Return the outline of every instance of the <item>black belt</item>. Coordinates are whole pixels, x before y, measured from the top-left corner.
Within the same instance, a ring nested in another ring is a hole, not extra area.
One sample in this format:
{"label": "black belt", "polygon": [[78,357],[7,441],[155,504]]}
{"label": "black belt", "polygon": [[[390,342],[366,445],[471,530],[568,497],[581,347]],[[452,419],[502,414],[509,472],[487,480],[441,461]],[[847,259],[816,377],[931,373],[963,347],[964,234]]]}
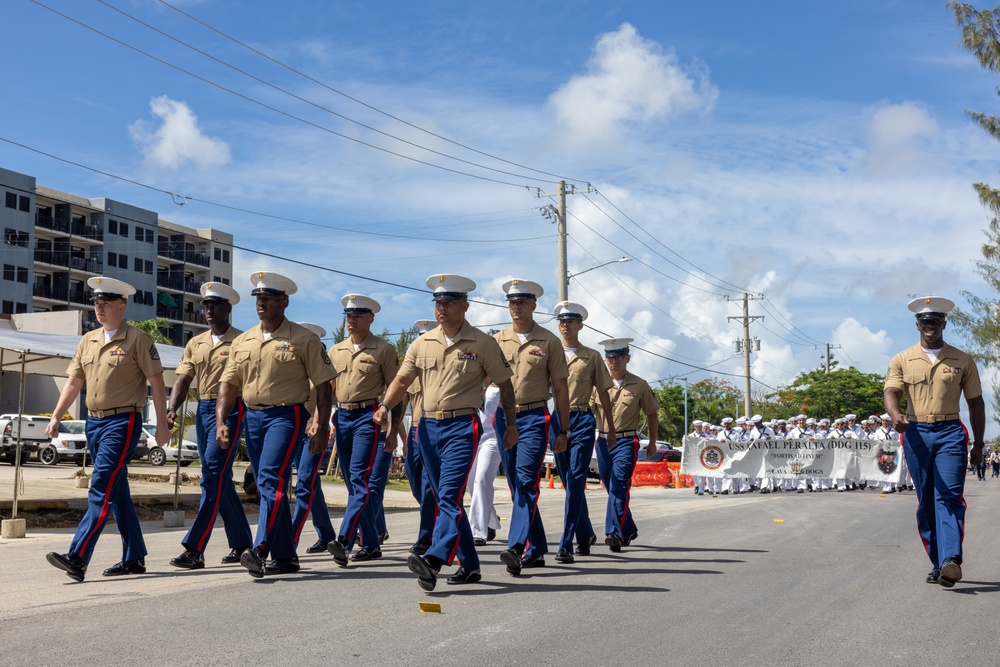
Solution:
{"label": "black belt", "polygon": [[88,410],[88,416],[95,418],[103,418],[124,413],[132,413],[141,412],[141,408],[134,406],[126,406],[122,407],[100,410]]}
{"label": "black belt", "polygon": [[377,399],[368,399],[370,400],[365,400],[353,402],[337,402],[337,408],[350,411],[357,410],[373,406],[377,403]]}
{"label": "black belt", "polygon": [[547,401],[540,401],[532,403],[524,404],[519,404],[515,406],[515,411],[519,414],[525,412],[547,406]]}

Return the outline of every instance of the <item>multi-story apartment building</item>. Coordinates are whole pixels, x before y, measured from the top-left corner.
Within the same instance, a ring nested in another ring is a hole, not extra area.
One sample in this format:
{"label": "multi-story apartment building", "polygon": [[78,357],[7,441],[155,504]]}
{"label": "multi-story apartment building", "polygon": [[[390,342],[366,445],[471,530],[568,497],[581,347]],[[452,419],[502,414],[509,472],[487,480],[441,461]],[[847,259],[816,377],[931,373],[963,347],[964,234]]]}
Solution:
{"label": "multi-story apartment building", "polygon": [[0,168],[0,190],[5,200],[0,212],[0,226],[4,233],[0,256],[3,272],[0,284],[0,313],[12,313],[81,310],[90,312],[83,320],[85,330],[97,326],[85,281],[91,276],[104,275],[122,280],[137,288],[128,309],[129,320],[144,320],[159,317],[169,322],[162,332],[177,345],[183,345],[191,336],[208,328],[200,307],[200,285],[210,280],[231,284],[232,276],[232,235],[212,229],[194,229],[160,219],[158,213],[106,198],[89,199],[36,185],[34,177]]}

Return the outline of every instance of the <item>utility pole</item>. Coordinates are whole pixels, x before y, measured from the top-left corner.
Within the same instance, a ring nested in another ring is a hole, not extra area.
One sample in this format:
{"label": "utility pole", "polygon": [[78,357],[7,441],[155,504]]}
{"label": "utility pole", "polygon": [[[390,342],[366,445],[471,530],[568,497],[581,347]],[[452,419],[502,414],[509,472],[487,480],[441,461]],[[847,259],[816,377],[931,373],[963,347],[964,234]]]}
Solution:
{"label": "utility pole", "polygon": [[760,339],[750,339],[749,326],[750,322],[759,319],[764,319],[764,316],[749,316],[749,301],[761,299],[761,296],[752,296],[745,292],[742,296],[742,316],[729,316],[726,320],[742,320],[743,326],[743,335],[742,339],[735,341],[735,348],[737,352],[743,351],[744,363],[744,402],[745,416],[752,416],[751,403],[750,353],[753,349],[760,351]]}
{"label": "utility pole", "polygon": [[[558,263],[557,273],[558,289],[558,301],[568,300],[568,285],[569,281],[567,257],[567,236],[566,203],[567,188],[565,180],[559,180],[557,193],[543,193],[539,190],[535,196],[540,197],[558,196],[557,206],[547,205],[541,208],[544,217],[554,220],[557,225],[557,241]],[[567,194],[577,194],[576,187],[571,185]],[[585,192],[593,192],[589,186]]]}
{"label": "utility pole", "polygon": [[[824,347],[825,347],[825,373],[829,375],[830,369],[831,358],[830,349],[841,349],[843,345],[833,345],[827,342]],[[820,349],[820,346],[815,346],[815,349]]]}

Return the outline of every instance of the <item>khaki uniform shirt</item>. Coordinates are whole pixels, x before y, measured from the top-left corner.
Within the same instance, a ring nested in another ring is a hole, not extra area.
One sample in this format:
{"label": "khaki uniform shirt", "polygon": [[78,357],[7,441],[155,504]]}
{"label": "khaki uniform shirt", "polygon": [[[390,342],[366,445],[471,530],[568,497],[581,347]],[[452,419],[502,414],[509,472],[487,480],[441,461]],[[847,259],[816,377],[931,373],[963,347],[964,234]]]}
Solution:
{"label": "khaki uniform shirt", "polygon": [[176,374],[194,377],[200,400],[215,399],[218,393],[218,386],[231,351],[231,343],[242,332],[231,325],[218,344],[214,344],[211,329],[192,338],[186,346],[180,362],[176,370]]}
{"label": "khaki uniform shirt", "polygon": [[113,339],[104,343],[104,330],[99,328],[83,335],[76,352],[68,367],[67,375],[86,381],[86,405],[89,410],[97,411],[131,406],[140,407],[145,406],[148,393],[146,379],[162,373],[163,369],[158,352],[151,337],[143,331],[122,322]]}
{"label": "khaki uniform shirt", "polygon": [[958,414],[960,410],[959,400],[963,392],[967,400],[982,396],[982,390],[977,366],[969,355],[946,343],[939,351],[937,360],[933,365],[919,343],[893,356],[886,377],[885,388],[898,388],[905,392],[908,404],[907,413],[919,420],[931,416]]}
{"label": "khaki uniform shirt", "polygon": [[266,342],[260,324],[237,336],[231,345],[230,360],[226,365],[221,380],[242,390],[244,400],[248,406],[287,406],[306,403],[310,394],[310,381],[316,385],[335,379],[337,375],[318,337],[303,327],[286,319]]}
{"label": "khaki uniform shirt", "polygon": [[339,403],[351,403],[377,399],[382,396],[397,373],[399,365],[395,348],[379,336],[370,333],[356,351],[349,337],[337,344],[330,350],[330,358],[337,372],[336,393],[335,399]]}
{"label": "khaki uniform shirt", "polygon": [[[613,385],[609,391],[609,396],[612,406],[613,418],[616,434],[628,431],[637,430],[640,425],[640,413],[645,415],[656,414],[659,407],[658,403],[650,387],[646,381],[627,371],[619,388]],[[601,411],[600,404],[592,402],[591,407],[598,416],[598,425],[606,424]]]}
{"label": "khaki uniform shirt", "polygon": [[422,396],[420,378],[416,377],[407,389],[407,392],[411,409],[411,425],[416,425],[419,421],[422,415]]}
{"label": "khaki uniform shirt", "polygon": [[548,401],[551,382],[568,378],[568,371],[563,347],[560,339],[536,323],[523,344],[512,326],[496,334],[495,338],[513,372],[513,385],[518,406]]}
{"label": "khaki uniform shirt", "polygon": [[484,380],[488,377],[494,382],[501,383],[511,379],[511,370],[499,347],[493,339],[466,322],[450,344],[446,340],[443,330],[439,327],[422,335],[409,347],[399,373],[403,378],[420,378],[422,390],[422,410],[424,416],[436,411],[449,411],[465,409],[478,409],[483,403]]}
{"label": "khaki uniform shirt", "polygon": [[584,346],[580,345],[571,359],[567,362],[568,372],[569,402],[571,407],[585,406],[589,404],[596,388],[598,392],[610,389],[613,383],[606,365],[598,352]]}

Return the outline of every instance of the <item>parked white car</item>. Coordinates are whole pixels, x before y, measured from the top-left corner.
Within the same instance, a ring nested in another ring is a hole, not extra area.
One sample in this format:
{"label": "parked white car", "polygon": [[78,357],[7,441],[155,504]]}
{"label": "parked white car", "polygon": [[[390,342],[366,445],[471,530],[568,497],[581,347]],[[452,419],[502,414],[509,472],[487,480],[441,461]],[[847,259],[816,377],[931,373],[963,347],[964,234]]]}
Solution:
{"label": "parked white car", "polygon": [[40,462],[45,465],[55,465],[61,462],[69,461],[82,466],[87,446],[85,431],[86,422],[82,420],[66,420],[59,423],[59,436],[51,439],[50,443],[39,448],[37,455]]}
{"label": "parked white car", "polygon": [[[148,458],[150,463],[155,466],[162,466],[169,461],[177,461],[179,451],[173,441],[164,447],[157,446],[155,439],[156,424],[143,424],[149,447]],[[191,465],[191,463],[199,460],[197,443],[189,440],[183,440],[180,466],[185,467]]]}

